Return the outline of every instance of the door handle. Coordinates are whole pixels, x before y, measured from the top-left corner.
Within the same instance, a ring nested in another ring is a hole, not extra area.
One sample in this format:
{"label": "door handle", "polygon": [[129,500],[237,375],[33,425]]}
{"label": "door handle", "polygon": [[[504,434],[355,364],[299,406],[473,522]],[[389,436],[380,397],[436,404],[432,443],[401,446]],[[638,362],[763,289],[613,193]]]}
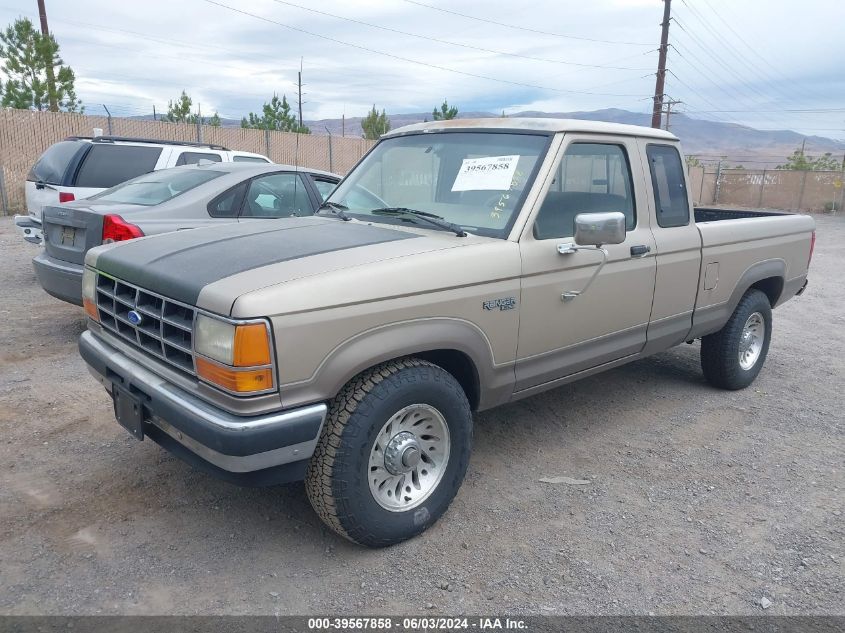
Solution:
{"label": "door handle", "polygon": [[643,245],[638,245],[630,247],[630,253],[632,257],[643,257],[648,254],[651,250],[649,246]]}

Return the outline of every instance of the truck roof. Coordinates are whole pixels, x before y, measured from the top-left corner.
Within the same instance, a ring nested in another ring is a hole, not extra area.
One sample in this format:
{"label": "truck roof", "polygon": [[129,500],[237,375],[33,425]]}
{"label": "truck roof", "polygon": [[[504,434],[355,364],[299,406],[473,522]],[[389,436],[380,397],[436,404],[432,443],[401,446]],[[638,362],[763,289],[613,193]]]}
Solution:
{"label": "truck roof", "polygon": [[534,118],[492,118],[462,119],[424,122],[401,127],[384,134],[383,138],[425,131],[456,130],[506,130],[525,133],[538,132],[573,132],[607,134],[655,138],[663,140],[679,140],[676,136],[670,132],[649,127],[580,119]]}

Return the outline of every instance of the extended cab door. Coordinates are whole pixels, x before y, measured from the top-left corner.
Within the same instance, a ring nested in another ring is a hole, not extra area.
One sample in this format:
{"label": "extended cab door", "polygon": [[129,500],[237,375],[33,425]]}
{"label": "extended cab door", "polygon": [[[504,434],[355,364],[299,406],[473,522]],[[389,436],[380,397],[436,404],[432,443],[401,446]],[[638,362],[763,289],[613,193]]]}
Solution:
{"label": "extended cab door", "polygon": [[[520,242],[523,266],[519,334],[516,370],[516,391],[528,389],[641,351],[645,345],[655,283],[654,241],[649,220],[648,205],[636,139],[581,135],[566,135],[553,176],[540,206],[529,220]],[[583,289],[601,261],[600,253],[588,249],[564,255],[558,253],[558,245],[573,242],[575,215],[610,211],[624,212],[627,222],[627,236],[622,244],[605,246],[608,255],[606,264],[587,291],[573,299],[563,299],[564,293]]]}
{"label": "extended cab door", "polygon": [[692,205],[686,182],[686,169],[676,142],[640,139],[640,150],[648,183],[647,191],[654,218],[652,229],[656,244],[656,280],[654,300],[648,331],[646,353],[661,351],[684,341],[690,331],[701,269],[701,237],[692,217]]}

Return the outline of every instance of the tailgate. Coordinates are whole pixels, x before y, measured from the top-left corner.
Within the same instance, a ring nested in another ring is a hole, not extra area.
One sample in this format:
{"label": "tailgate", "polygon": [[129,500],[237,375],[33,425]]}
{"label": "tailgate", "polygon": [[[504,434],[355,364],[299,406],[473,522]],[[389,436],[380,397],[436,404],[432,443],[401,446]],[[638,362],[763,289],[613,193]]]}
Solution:
{"label": "tailgate", "polygon": [[37,222],[41,222],[43,208],[50,205],[58,204],[59,197],[59,193],[57,188],[51,185],[38,185],[32,181],[26,181],[25,186],[25,196],[27,212],[30,217]]}
{"label": "tailgate", "polygon": [[51,257],[80,265],[84,263],[85,252],[89,249],[102,243],[103,215],[84,208],[49,206],[44,207],[42,218],[42,227],[46,251]]}

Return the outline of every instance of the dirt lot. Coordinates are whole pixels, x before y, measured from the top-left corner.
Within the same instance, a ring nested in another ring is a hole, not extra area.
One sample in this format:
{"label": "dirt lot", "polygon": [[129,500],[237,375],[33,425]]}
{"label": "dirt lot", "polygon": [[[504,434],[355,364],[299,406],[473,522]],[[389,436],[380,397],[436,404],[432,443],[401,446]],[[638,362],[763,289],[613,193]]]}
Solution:
{"label": "dirt lot", "polygon": [[[37,250],[16,238],[10,218],[0,218],[0,579],[0,614],[260,613],[265,614],[446,614],[503,612],[575,614],[759,614],[761,597],[771,601],[768,614],[845,614],[843,507],[843,438],[845,355],[845,217],[818,217],[818,240],[808,293],[775,312],[774,340],[763,372],[752,388],[731,394],[707,387],[698,368],[698,344],[674,350],[504,408],[478,415],[474,452],[467,479],[446,517],[421,537],[387,550],[369,551],[344,542],[325,529],[309,507],[302,484],[266,489],[240,489],[199,474],[148,441],[139,444],[114,422],[108,396],[87,372],[75,349],[84,324],[81,309],[53,300],[38,288],[29,259]],[[544,484],[538,478],[557,475],[589,479],[589,485]]]}

